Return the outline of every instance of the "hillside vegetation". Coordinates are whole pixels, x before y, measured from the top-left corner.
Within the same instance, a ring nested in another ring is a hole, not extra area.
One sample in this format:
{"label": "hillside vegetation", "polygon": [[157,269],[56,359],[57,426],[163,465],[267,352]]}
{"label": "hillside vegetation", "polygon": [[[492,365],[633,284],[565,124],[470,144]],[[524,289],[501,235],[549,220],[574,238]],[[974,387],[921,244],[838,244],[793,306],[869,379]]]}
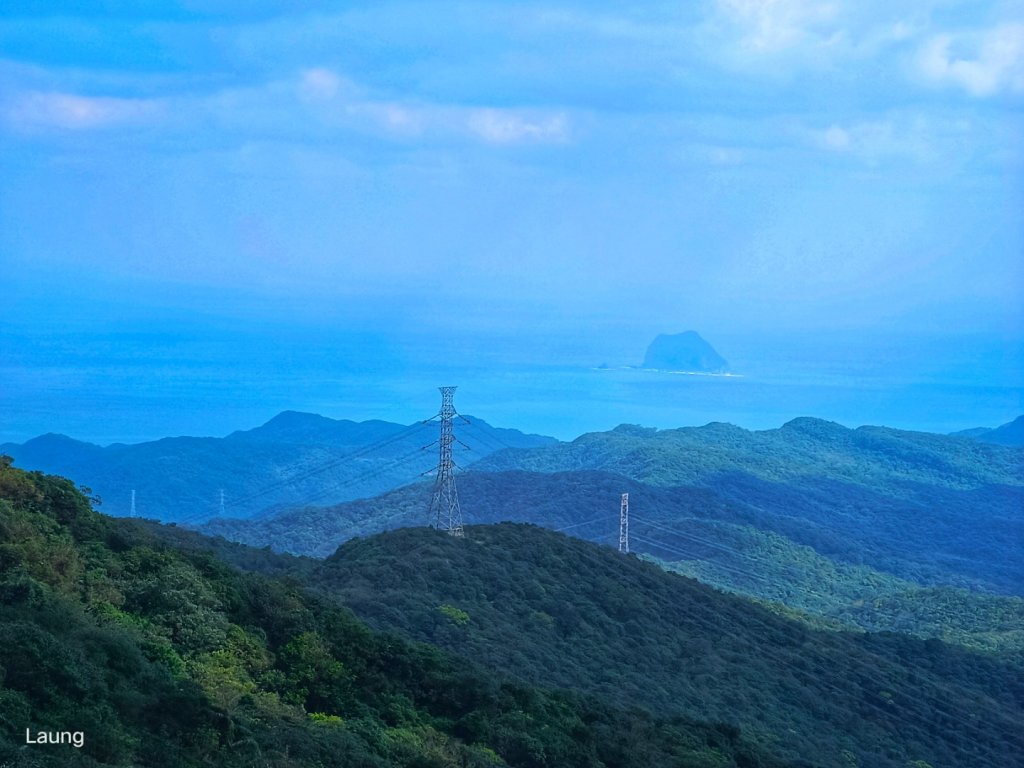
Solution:
{"label": "hillside vegetation", "polygon": [[[478,523],[509,521],[530,522],[604,544],[617,543],[619,495],[625,491],[631,495],[633,550],[658,561],[666,568],[695,577],[708,584],[799,611],[798,615],[820,626],[900,631],[926,638],[935,637],[974,648],[1024,654],[1024,598],[965,590],[980,581],[963,576],[964,571],[999,575],[1016,567],[1011,540],[994,542],[1008,562],[966,561],[956,539],[935,542],[929,563],[928,516],[917,513],[917,529],[903,537],[916,540],[917,549],[895,554],[888,563],[876,555],[861,553],[861,559],[879,563],[886,571],[855,561],[857,540],[844,542],[847,561],[828,556],[777,531],[783,530],[804,541],[816,541],[829,522],[823,501],[819,523],[804,530],[785,512],[810,504],[806,500],[783,506],[797,491],[793,490],[764,507],[725,498],[712,489],[696,487],[666,488],[646,485],[615,474],[587,470],[572,472],[470,472],[459,477],[459,491],[466,520]],[[302,508],[260,521],[213,521],[201,530],[259,547],[266,547],[323,558],[349,538],[407,526],[424,525],[431,485],[420,483],[376,497],[329,507]],[[860,538],[876,535],[867,529]]]}
{"label": "hillside vegetation", "polygon": [[628,427],[583,436],[574,441],[542,448],[496,453],[475,465],[475,470],[559,473],[594,470],[612,473],[656,488],[697,488],[708,502],[702,515],[693,504],[667,502],[663,495],[637,508],[638,513],[660,521],[677,521],[682,505],[701,515],[777,533],[839,562],[867,566],[924,585],[951,585],[1024,596],[1024,559],[1018,556],[1024,534],[1024,449],[985,444],[965,438],[869,427],[852,430],[820,420],[801,417],[775,430],[752,432],[724,424],[665,431]]}
{"label": "hillside vegetation", "polygon": [[[748,742],[734,726],[704,724],[682,716],[657,719],[637,709],[621,710],[593,698],[541,689],[479,668],[428,646],[373,632],[333,601],[313,598],[292,581],[238,572],[203,549],[193,534],[155,533],[151,524],[107,519],[91,510],[87,499],[66,479],[13,469],[7,457],[0,457],[0,765],[54,768],[68,766],[180,766],[268,767],[425,768],[662,766],[782,768],[783,764]],[[26,744],[25,731],[82,731],[84,746]],[[253,552],[251,561],[267,570],[286,569],[296,561],[271,564],[272,554]]]}
{"label": "hillside vegetation", "polygon": [[[1024,532],[1024,449],[984,444],[964,438],[872,428],[854,430],[813,419],[800,419],[777,430],[751,432],[723,424],[669,431],[624,427],[541,448],[506,450],[487,456],[458,479],[467,522],[524,521],[556,529],[571,526],[575,535],[597,539],[616,532],[619,493],[629,492],[640,549],[667,560],[686,559],[686,552],[717,559],[737,540],[763,533],[776,537],[756,544],[756,550],[772,551],[779,537],[842,566],[862,566],[919,586],[956,587],[1024,597],[1024,559],[1018,556]],[[248,543],[301,554],[325,556],[348,537],[424,522],[430,487],[422,484],[346,504],[287,509],[247,525],[215,519],[204,530]],[[758,572],[764,560],[757,551],[743,563],[744,570]],[[653,539],[685,554],[679,557],[645,544],[639,538]],[[659,531],[653,525],[667,526],[678,533]],[[713,543],[710,547],[696,540],[705,536]],[[783,571],[800,564],[782,562]]]}
{"label": "hillside vegetation", "polygon": [[739,723],[741,730],[791,760],[822,766],[868,766],[883,768],[1024,765],[1024,671],[1019,663],[893,634],[871,635],[818,631],[630,556],[531,526],[507,525],[471,527],[463,541],[426,529],[406,529],[347,542],[309,580],[379,628],[396,629],[532,682],[600,694],[623,705],[642,704],[658,711]]}
{"label": "hillside vegetation", "polygon": [[773,430],[749,431],[729,424],[713,423],[705,426],[665,430],[624,425],[608,432],[588,433],[569,443],[496,454],[478,463],[477,469],[523,469],[548,472],[581,469],[604,469],[653,485],[674,486],[711,480],[724,472],[741,472],[763,481],[776,482],[809,476],[874,488],[911,491],[904,483],[921,483],[963,490],[994,484],[1024,485],[1020,472],[1023,453],[963,438],[869,426],[851,429],[823,420],[803,416]]}

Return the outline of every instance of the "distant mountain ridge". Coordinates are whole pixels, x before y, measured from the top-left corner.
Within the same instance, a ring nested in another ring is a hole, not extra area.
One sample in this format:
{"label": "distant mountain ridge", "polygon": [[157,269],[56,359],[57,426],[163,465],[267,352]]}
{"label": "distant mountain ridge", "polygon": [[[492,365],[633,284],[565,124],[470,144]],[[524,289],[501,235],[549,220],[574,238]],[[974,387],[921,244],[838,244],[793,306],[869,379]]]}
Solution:
{"label": "distant mountain ridge", "polygon": [[[330,503],[375,495],[413,480],[436,463],[436,455],[423,449],[436,439],[437,423],[403,425],[377,420],[359,422],[332,419],[314,414],[286,410],[259,427],[234,432],[223,438],[201,437],[171,437],[133,445],[117,444],[103,447],[55,434],[42,435],[23,444],[0,444],[0,453],[11,455],[21,467],[73,477],[102,499],[104,512],[117,516],[129,515],[131,491],[136,490],[137,515],[167,521],[200,521],[220,514],[220,490],[224,490],[225,516],[248,517],[273,507],[314,502]],[[465,464],[507,447],[534,447],[557,442],[552,438],[492,427],[483,421],[468,416],[463,442],[472,447],[458,457]]]}
{"label": "distant mountain ridge", "polygon": [[1021,452],[994,445],[968,443],[943,435],[872,426],[850,429],[836,423],[811,417],[798,417],[775,429],[752,431],[729,424],[713,422],[704,426],[662,430],[623,424],[610,431],[587,433],[572,441],[551,446],[493,455],[473,467],[490,471],[514,469],[545,472],[590,469],[611,471],[654,485],[676,485],[693,483],[728,471],[739,471],[769,482],[805,476],[812,476],[877,488],[880,481],[894,492],[905,493],[899,486],[906,481],[924,481],[952,488],[968,489],[987,484],[1024,485]]}
{"label": "distant mountain ridge", "polygon": [[951,433],[951,436],[964,437],[998,445],[1015,446],[1024,446],[1024,414],[1010,422],[995,428],[979,427]]}

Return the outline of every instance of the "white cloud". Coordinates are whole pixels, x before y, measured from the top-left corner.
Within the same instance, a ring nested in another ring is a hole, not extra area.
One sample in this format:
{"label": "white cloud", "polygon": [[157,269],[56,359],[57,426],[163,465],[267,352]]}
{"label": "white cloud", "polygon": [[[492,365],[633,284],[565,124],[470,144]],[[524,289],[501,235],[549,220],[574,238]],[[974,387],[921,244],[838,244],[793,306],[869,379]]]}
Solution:
{"label": "white cloud", "polygon": [[326,68],[315,68],[302,71],[297,84],[297,92],[313,113],[326,120],[382,130],[388,135],[403,137],[445,134],[468,135],[487,144],[503,144],[560,142],[568,137],[568,118],[561,112],[522,110],[511,108],[479,108],[456,105],[381,99],[367,92],[342,76]]}
{"label": "white cloud", "polygon": [[338,93],[343,84],[342,78],[332,71],[325,68],[310,68],[301,73],[299,84],[299,93],[305,99],[313,101],[325,101],[333,99]]}
{"label": "white cloud", "polygon": [[129,123],[137,123],[151,118],[161,111],[161,104],[155,100],[83,96],[71,93],[30,91],[15,99],[6,110],[8,121],[18,128],[54,128],[73,131],[97,129]]}
{"label": "white cloud", "polygon": [[488,143],[497,144],[506,144],[524,142],[533,142],[562,141],[568,137],[568,122],[564,114],[535,115],[531,116],[514,110],[496,109],[471,110],[467,119],[467,125],[471,133]]}
{"label": "white cloud", "polygon": [[938,35],[931,38],[921,49],[918,59],[919,66],[926,78],[936,83],[958,85],[973,96],[984,97],[1005,91],[1024,92],[1024,23],[1007,23],[982,32]]}
{"label": "white cloud", "polygon": [[718,166],[733,166],[740,165],[746,161],[746,155],[743,150],[734,147],[718,146],[706,147],[706,156],[709,162]]}
{"label": "white cloud", "polygon": [[850,148],[851,144],[851,137],[849,131],[836,125],[832,125],[826,130],[821,135],[822,142],[827,148],[839,151],[844,151]]}
{"label": "white cloud", "polygon": [[430,110],[408,106],[395,102],[376,102],[370,101],[352,105],[351,113],[368,117],[378,125],[392,132],[411,134],[420,134],[430,121]]}
{"label": "white cloud", "polygon": [[825,129],[810,132],[811,144],[834,153],[854,157],[873,167],[890,160],[908,160],[920,165],[939,164],[947,171],[953,171],[975,158],[976,137],[980,129],[969,118],[949,116],[942,118],[909,112],[900,112],[887,115],[877,120],[865,120],[842,124],[834,123]]}
{"label": "white cloud", "polygon": [[745,48],[768,52],[782,50],[804,42],[814,31],[834,21],[839,13],[839,4],[835,2],[824,2],[813,0],[718,0],[719,6],[730,20],[742,27],[744,31],[741,43]]}
{"label": "white cloud", "polygon": [[855,123],[843,127],[835,123],[825,130],[817,133],[815,137],[819,145],[831,151],[856,155],[871,165],[886,157],[908,157],[919,160],[926,160],[930,155],[930,146],[923,124],[913,124],[897,126],[892,120],[880,120]]}

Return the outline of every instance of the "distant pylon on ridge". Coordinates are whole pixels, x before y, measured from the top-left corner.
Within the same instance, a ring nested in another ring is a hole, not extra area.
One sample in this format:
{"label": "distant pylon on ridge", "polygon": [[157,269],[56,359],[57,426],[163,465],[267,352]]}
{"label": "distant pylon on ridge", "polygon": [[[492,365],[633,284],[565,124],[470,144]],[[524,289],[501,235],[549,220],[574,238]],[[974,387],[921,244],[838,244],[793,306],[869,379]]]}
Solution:
{"label": "distant pylon on ridge", "polygon": [[623,553],[629,553],[629,532],[628,528],[629,518],[629,493],[623,493],[621,497],[620,512],[619,545],[619,551]]}
{"label": "distant pylon on ridge", "polygon": [[460,537],[464,535],[461,511],[455,482],[452,450],[455,439],[453,432],[453,418],[457,415],[453,403],[454,393],[457,387],[438,387],[442,395],[442,405],[439,413],[440,421],[439,457],[433,494],[429,514],[430,524],[437,529],[445,530],[452,536]]}
{"label": "distant pylon on ridge", "polygon": [[225,511],[225,496],[224,489],[220,489],[219,494],[219,515],[222,519],[226,516]]}
{"label": "distant pylon on ridge", "polygon": [[136,517],[136,493],[135,489],[131,489],[131,494],[130,517],[132,518]]}

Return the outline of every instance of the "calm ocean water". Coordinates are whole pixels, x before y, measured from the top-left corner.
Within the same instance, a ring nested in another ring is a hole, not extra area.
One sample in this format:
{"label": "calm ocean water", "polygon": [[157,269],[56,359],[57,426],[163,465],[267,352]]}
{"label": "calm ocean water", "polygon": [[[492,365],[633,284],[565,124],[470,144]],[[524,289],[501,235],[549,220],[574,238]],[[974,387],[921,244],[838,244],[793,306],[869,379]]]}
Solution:
{"label": "calm ocean water", "polygon": [[1005,423],[1024,411],[1024,380],[1019,347],[998,342],[951,345],[942,341],[880,345],[792,344],[788,346],[732,343],[726,354],[737,376],[689,375],[629,368],[629,353],[601,357],[594,348],[534,350],[536,356],[557,356],[569,362],[542,364],[530,361],[531,349],[525,346],[472,344],[437,354],[426,346],[405,347],[362,337],[345,343],[286,343],[280,339],[242,343],[122,336],[85,342],[53,341],[50,346],[12,344],[0,367],[0,442],[19,442],[45,432],[59,432],[98,443],[142,441],[172,435],[219,435],[256,426],[285,409],[315,412],[334,418],[379,419],[407,423],[431,417],[439,407],[438,385],[458,385],[456,408],[494,424],[571,439],[587,431],[609,429],[623,422],[667,428],[723,421],[754,429],[774,428],[797,416],[817,416],[853,427],[866,424],[939,432]]}

